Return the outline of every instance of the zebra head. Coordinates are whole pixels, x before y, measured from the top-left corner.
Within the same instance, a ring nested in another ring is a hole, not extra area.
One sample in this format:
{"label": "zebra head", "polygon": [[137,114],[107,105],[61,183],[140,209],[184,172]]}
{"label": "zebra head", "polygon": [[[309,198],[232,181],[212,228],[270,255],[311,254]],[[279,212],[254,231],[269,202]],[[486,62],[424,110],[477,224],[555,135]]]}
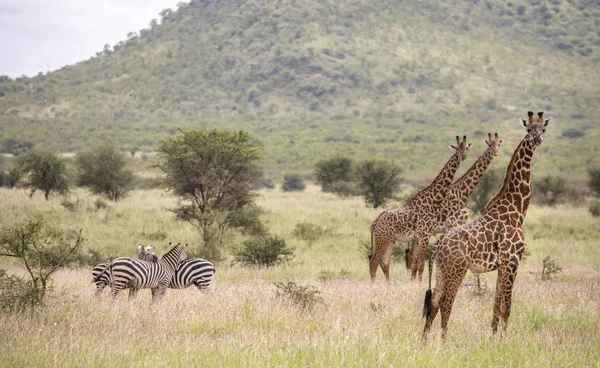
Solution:
{"label": "zebra head", "polygon": [[158,261],[158,259],[155,253],[154,246],[152,245],[145,247],[141,244],[139,244],[138,247],[138,259],[145,261],[154,262]]}

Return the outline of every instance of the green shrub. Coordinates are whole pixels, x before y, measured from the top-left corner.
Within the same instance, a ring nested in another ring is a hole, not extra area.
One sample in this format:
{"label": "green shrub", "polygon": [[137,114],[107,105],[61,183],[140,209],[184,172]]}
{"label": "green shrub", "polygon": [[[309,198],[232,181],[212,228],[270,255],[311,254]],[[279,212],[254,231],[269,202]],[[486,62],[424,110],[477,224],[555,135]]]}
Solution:
{"label": "green shrub", "polygon": [[568,128],[570,129],[566,129],[562,134],[562,136],[568,138],[572,139],[581,137],[585,136],[585,132],[582,131],[578,129],[572,128]]}
{"label": "green shrub", "polygon": [[307,222],[303,222],[296,224],[293,234],[294,236],[299,238],[310,243],[312,243],[328,232],[319,225]]}
{"label": "green shrub", "polygon": [[21,312],[25,310],[36,306],[41,303],[43,294],[40,288],[34,285],[32,281],[28,281],[13,275],[7,275],[5,270],[0,269],[0,311],[11,313],[16,312]]}
{"label": "green shrub", "polygon": [[590,169],[589,171],[588,169],[589,179],[589,186],[596,196],[600,196],[600,169]]}
{"label": "green shrub", "polygon": [[550,280],[552,278],[562,271],[561,267],[553,260],[551,256],[548,256],[543,259],[543,265],[541,273],[541,279],[544,281]]}
{"label": "green shrub", "polygon": [[294,249],[287,246],[285,240],[274,236],[262,236],[260,237],[254,237],[248,240],[244,241],[243,246],[236,248],[233,253],[234,257],[234,263],[240,263],[245,266],[263,266],[270,267],[293,259],[294,255]]}
{"label": "green shrub", "polygon": [[95,210],[100,210],[105,209],[109,207],[108,203],[104,200],[100,198],[97,198],[93,203]]}
{"label": "green shrub", "polygon": [[402,169],[392,162],[383,160],[366,160],[357,165],[355,172],[355,176],[360,194],[364,197],[365,203],[369,206],[376,208],[383,206],[396,192],[402,180],[400,176]]}
{"label": "green shrub", "polygon": [[335,193],[343,195],[350,195],[351,191],[351,183],[353,179],[353,162],[350,158],[338,156],[330,159],[322,160],[317,162],[315,170],[315,174],[316,182],[321,185],[322,191]]}
{"label": "green shrub", "polygon": [[312,311],[317,304],[321,304],[325,305],[323,298],[320,295],[322,292],[313,286],[307,286],[299,285],[290,281],[285,283],[281,282],[273,283],[277,289],[276,297],[287,299],[295,305],[299,307],[304,311]]}
{"label": "green shrub", "polygon": [[282,186],[282,190],[285,192],[298,191],[303,191],[306,187],[304,181],[300,175],[295,173],[291,173],[293,174],[285,174]]}
{"label": "green shrub", "polygon": [[595,217],[600,217],[600,201],[595,201],[590,205],[589,210],[590,214]]}
{"label": "green shrub", "polygon": [[264,212],[261,208],[253,204],[243,206],[241,210],[231,213],[229,217],[229,223],[230,227],[240,229],[243,234],[254,236],[262,236],[268,234],[265,226],[259,216]]}
{"label": "green shrub", "polygon": [[536,182],[534,189],[537,195],[540,199],[542,203],[548,206],[552,206],[558,203],[562,198],[565,192],[566,188],[566,181],[562,177],[547,175]]}

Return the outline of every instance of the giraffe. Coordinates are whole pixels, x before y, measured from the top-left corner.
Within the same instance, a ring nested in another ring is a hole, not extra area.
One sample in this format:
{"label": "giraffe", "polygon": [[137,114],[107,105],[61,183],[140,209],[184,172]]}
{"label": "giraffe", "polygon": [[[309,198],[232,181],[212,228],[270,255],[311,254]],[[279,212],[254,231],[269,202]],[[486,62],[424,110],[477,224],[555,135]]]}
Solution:
{"label": "giraffe", "polygon": [[[468,212],[466,208],[468,199],[478,185],[486,170],[494,157],[498,155],[498,150],[504,140],[498,138],[498,132],[493,135],[488,132],[488,140],[483,140],[487,148],[474,164],[466,171],[461,178],[452,183],[437,218],[437,227],[434,233],[442,233],[452,228],[463,224],[467,222]],[[406,251],[406,268],[411,270],[411,263],[412,249],[410,246]],[[478,283],[480,278],[476,275]]]}
{"label": "giraffe", "polygon": [[[467,144],[465,135],[462,141],[456,136],[457,145],[449,146],[455,151],[442,170],[430,185],[416,194],[409,202],[400,208],[384,211],[375,219],[371,226],[371,238],[372,254],[369,258],[371,280],[374,281],[377,269],[380,266],[389,282],[389,266],[393,247],[396,240],[404,241],[417,237],[417,252],[421,251],[422,263],[419,276],[421,276],[424,268],[424,257],[427,243],[436,225],[436,219],[439,208],[445,197],[459,165],[466,157],[467,150],[471,147],[471,143]],[[413,268],[412,278],[416,278],[417,268]]]}
{"label": "giraffe", "polygon": [[[534,151],[543,141],[543,135],[551,118],[543,119],[543,112],[539,112],[537,121],[533,117],[534,113],[529,111],[529,121],[521,120],[527,131],[525,138],[516,147],[506,171],[503,185],[496,195],[487,203],[483,215],[470,223],[453,228],[443,234],[436,244],[434,253],[429,262],[429,288],[426,293],[424,309],[425,325],[422,337],[424,342],[439,309],[441,312],[442,337],[445,337],[453,303],[460,285],[468,270],[478,273],[498,271],[493,311],[492,330],[495,334],[501,317],[504,331],[506,330],[511,309],[512,292],[520,260],[526,245],[522,227],[530,199],[531,163]],[[431,277],[434,257],[437,265],[435,290],[431,293]]]}

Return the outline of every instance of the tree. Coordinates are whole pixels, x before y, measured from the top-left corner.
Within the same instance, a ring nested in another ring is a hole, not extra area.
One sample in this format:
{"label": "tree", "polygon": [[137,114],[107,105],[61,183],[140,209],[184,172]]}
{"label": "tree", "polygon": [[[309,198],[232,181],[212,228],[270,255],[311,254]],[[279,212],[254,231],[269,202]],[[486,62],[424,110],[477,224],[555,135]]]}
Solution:
{"label": "tree", "polygon": [[543,204],[548,206],[552,206],[556,204],[561,198],[565,194],[566,183],[565,179],[557,176],[547,175],[536,182],[536,186],[534,186],[539,196],[542,200]]}
{"label": "tree", "polygon": [[89,187],[95,194],[103,194],[109,199],[116,201],[121,198],[131,189],[133,180],[133,174],[131,170],[125,169],[127,164],[125,155],[118,151],[113,145],[104,144],[87,151],[78,154],[75,161],[77,168],[79,185]]}
{"label": "tree", "polygon": [[351,183],[353,179],[353,162],[350,158],[338,156],[330,159],[322,160],[317,162],[315,173],[316,180],[321,186],[323,192],[332,192],[340,194],[347,195],[351,193]]}
{"label": "tree", "polygon": [[180,130],[180,134],[160,142],[157,152],[159,163],[155,166],[167,175],[160,182],[180,198],[178,206],[173,210],[179,219],[185,220],[201,231],[204,245],[214,251],[220,245],[221,236],[232,220],[234,212],[240,210],[254,201],[255,194],[252,190],[252,184],[262,176],[262,169],[257,165],[262,156],[262,148],[246,131],[208,130]]}
{"label": "tree", "polygon": [[[7,278],[11,285],[26,285],[22,288],[28,297],[27,304],[34,305],[42,300],[48,287],[52,274],[65,264],[67,260],[79,247],[83,241],[81,230],[71,235],[66,235],[49,227],[44,220],[38,218],[26,220],[11,226],[0,229],[0,256],[17,258],[29,275],[30,279],[24,283],[12,276]],[[20,295],[11,295],[17,299]],[[3,304],[10,301],[3,300]],[[2,272],[3,277],[8,276]],[[4,290],[0,294],[5,295]]]}
{"label": "tree", "polygon": [[300,175],[296,173],[291,173],[293,174],[285,174],[282,186],[282,190],[285,192],[298,191],[303,191],[306,187],[305,183]]}
{"label": "tree", "polygon": [[5,177],[5,181],[4,185],[10,188],[11,189],[15,187],[19,180],[20,180],[21,176],[20,172],[15,168],[9,170],[7,176]]}
{"label": "tree", "polygon": [[588,172],[590,178],[589,179],[589,185],[593,192],[598,196],[600,196],[600,169],[589,169]]}
{"label": "tree", "polygon": [[477,187],[474,191],[471,197],[473,201],[473,205],[471,207],[472,210],[477,213],[483,213],[485,206],[494,193],[499,190],[502,184],[503,176],[503,171],[500,169],[491,169],[486,171]]}
{"label": "tree", "polygon": [[16,167],[21,176],[24,187],[29,188],[32,196],[36,190],[42,191],[47,201],[52,192],[65,193],[68,189],[68,182],[66,172],[66,166],[64,160],[59,157],[55,152],[43,149],[34,149],[23,154],[16,159]]}
{"label": "tree", "polygon": [[402,180],[400,176],[403,170],[392,162],[374,159],[364,161],[358,164],[355,170],[355,177],[361,194],[364,198],[367,205],[377,208],[385,204],[393,196]]}

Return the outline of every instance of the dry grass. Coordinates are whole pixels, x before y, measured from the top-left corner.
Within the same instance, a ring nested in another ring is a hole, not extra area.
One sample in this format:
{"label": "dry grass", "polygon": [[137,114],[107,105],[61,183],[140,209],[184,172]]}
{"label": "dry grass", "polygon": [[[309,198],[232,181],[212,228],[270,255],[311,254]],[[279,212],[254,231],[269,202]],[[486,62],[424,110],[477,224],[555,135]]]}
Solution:
{"label": "dry grass", "polygon": [[[283,237],[296,248],[297,258],[289,264],[271,269],[251,269],[225,264],[218,265],[214,290],[204,293],[191,289],[180,291],[169,290],[161,304],[151,305],[149,291],[141,292],[137,300],[128,301],[124,292],[115,302],[106,294],[94,300],[89,270],[63,270],[55,276],[54,289],[43,308],[20,315],[0,315],[0,366],[300,366],[328,367],[401,366],[524,366],[529,367],[596,366],[600,365],[600,276],[597,223],[584,208],[559,207],[555,209],[532,208],[526,220],[530,254],[521,267],[514,294],[513,312],[507,333],[493,337],[490,327],[495,274],[487,274],[481,277],[491,291],[478,296],[468,282],[459,292],[451,318],[448,339],[442,343],[437,319],[428,343],[424,346],[419,342],[423,324],[421,313],[426,282],[410,282],[402,264],[392,265],[392,284],[386,285],[380,272],[374,285],[368,279],[368,265],[359,250],[359,240],[368,239],[368,226],[379,211],[365,208],[359,199],[342,200],[319,192],[315,186],[302,193],[262,192],[258,204],[267,210],[265,217],[272,232]],[[24,215],[43,214],[62,227],[84,228],[88,247],[109,247],[133,255],[137,242],[149,243],[138,234],[163,229],[168,235],[168,240],[196,242],[198,237],[188,225],[176,222],[164,208],[173,205],[173,199],[160,191],[138,192],[105,210],[86,208],[95,199],[82,192],[77,192],[84,204],[78,212],[70,212],[61,207],[58,199],[46,202],[39,198],[30,199],[21,192],[0,190],[0,200],[4,224]],[[275,281],[289,281],[318,287],[325,302],[308,313],[276,296]],[[332,231],[310,245],[291,236],[298,222],[312,222]],[[551,255],[564,269],[556,281],[543,282],[536,276],[545,255]],[[319,277],[325,270],[331,276],[326,282]],[[232,235],[229,240],[234,244],[242,239]]]}

